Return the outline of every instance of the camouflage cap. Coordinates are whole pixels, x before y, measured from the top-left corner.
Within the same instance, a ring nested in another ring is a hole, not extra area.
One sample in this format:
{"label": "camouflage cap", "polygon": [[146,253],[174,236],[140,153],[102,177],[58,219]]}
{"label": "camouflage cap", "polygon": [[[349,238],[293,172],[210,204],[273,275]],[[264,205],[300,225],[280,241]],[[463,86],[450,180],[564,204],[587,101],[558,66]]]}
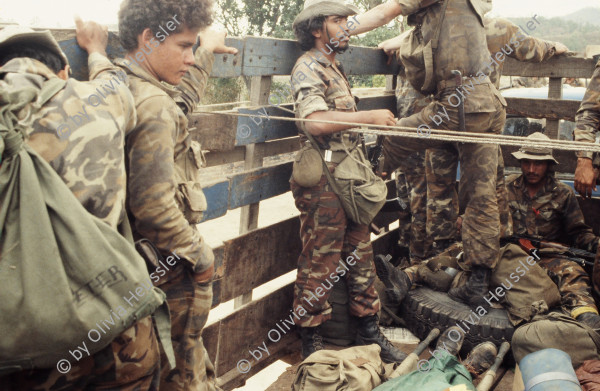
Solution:
{"label": "camouflage cap", "polygon": [[49,30],[37,31],[27,27],[19,26],[8,26],[1,30],[0,31],[0,49],[9,45],[17,43],[23,43],[27,42],[40,44],[46,47],[63,59],[67,65],[69,64],[68,60],[55,38],[52,35]]}
{"label": "camouflage cap", "polygon": [[318,16],[329,16],[331,15],[348,16],[357,14],[360,10],[356,6],[347,3],[342,0],[305,0],[304,9],[298,14],[293,23],[293,28],[302,21]]}
{"label": "camouflage cap", "polygon": [[[524,159],[535,160],[547,160],[555,164],[559,164],[557,160],[553,157],[552,153],[552,149],[548,148],[542,148],[527,146],[522,146],[519,151],[511,153],[518,160]],[[534,132],[526,138],[533,141],[540,140],[546,141],[551,139],[544,134],[539,132]]]}

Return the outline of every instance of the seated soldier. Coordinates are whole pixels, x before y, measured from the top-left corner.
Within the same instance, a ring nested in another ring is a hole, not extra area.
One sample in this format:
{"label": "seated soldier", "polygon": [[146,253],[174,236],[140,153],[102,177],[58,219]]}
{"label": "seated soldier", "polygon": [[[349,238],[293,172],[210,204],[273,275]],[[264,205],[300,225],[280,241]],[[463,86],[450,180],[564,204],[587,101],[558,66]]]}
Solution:
{"label": "seated soldier", "polygon": [[[599,237],[594,234],[589,226],[585,224],[583,215],[572,189],[554,177],[554,166],[558,164],[550,149],[527,147],[523,147],[512,155],[520,161],[522,174],[508,178],[507,182],[508,202],[513,221],[513,228],[515,235],[528,236],[548,241],[566,241],[571,245],[595,253],[598,247]],[[600,317],[591,292],[591,282],[589,276],[582,267],[573,261],[558,257],[543,257],[539,262],[559,288],[563,309],[570,313],[571,317],[596,329],[600,328]],[[527,137],[532,140],[550,140],[547,136],[541,133],[535,133]]]}

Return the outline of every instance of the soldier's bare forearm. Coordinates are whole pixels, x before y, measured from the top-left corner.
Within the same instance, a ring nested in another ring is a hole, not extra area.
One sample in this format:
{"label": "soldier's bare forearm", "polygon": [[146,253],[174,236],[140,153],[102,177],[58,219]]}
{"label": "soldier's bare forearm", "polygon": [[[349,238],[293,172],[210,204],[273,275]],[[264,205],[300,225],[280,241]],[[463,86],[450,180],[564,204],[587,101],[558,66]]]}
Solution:
{"label": "soldier's bare forearm", "polygon": [[364,13],[353,17],[357,24],[357,28],[350,31],[350,35],[356,35],[373,30],[374,29],[386,25],[396,17],[402,14],[402,8],[396,0],[391,0],[379,5]]}

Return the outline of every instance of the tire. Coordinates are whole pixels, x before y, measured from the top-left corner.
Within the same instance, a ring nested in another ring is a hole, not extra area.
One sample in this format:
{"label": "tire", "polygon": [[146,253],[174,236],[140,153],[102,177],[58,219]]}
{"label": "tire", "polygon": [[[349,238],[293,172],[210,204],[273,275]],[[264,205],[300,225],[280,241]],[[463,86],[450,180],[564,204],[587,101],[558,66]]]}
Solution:
{"label": "tire", "polygon": [[[445,293],[434,291],[428,288],[422,287],[410,291],[402,303],[400,317],[406,321],[408,329],[422,341],[433,328],[437,328],[442,332],[448,327],[456,325],[461,327],[465,332],[465,339],[462,346],[461,352],[464,357],[474,347],[482,342],[489,341],[494,343],[498,348],[503,341],[511,341],[514,329],[508,318],[506,310],[502,309],[489,309],[487,314],[481,317],[478,322],[476,316],[467,305],[454,301]],[[474,325],[466,321],[470,320],[476,324]]]}

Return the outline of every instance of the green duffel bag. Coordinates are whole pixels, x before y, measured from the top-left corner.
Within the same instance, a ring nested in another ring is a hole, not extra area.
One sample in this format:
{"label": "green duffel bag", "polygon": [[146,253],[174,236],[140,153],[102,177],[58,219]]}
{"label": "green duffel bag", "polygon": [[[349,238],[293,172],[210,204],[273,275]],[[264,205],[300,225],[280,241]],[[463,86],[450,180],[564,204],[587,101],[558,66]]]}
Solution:
{"label": "green duffel bag", "polygon": [[[39,108],[65,85],[63,80],[53,79],[46,83],[42,89],[0,90],[0,157],[0,325],[0,375],[29,368],[49,368],[61,363],[59,370],[66,370],[72,362],[97,352],[110,344],[112,340],[140,319],[152,314],[164,301],[165,294],[151,284],[144,260],[136,251],[132,243],[103,221],[88,213],[58,175],[44,159],[23,142],[22,132],[31,122],[32,112],[25,113],[30,117],[18,119],[17,115],[26,104],[37,101]],[[161,320],[159,328],[164,331],[165,324]]]}

